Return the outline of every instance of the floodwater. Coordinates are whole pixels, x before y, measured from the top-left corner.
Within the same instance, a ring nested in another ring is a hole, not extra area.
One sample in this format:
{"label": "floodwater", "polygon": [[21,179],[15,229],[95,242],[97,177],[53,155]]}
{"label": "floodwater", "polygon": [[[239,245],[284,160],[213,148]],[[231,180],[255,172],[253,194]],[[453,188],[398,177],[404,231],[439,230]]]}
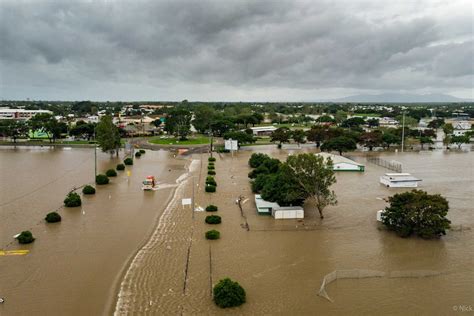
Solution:
{"label": "floodwater", "polygon": [[[473,227],[473,152],[444,151],[401,153],[379,153],[382,158],[402,162],[404,171],[423,179],[419,188],[432,193],[441,193],[450,203],[449,217],[454,228],[439,240],[403,239],[381,228],[376,221],[376,212],[385,206],[383,199],[404,189],[389,189],[379,184],[378,177],[388,170],[367,162],[363,153],[351,154],[352,158],[366,165],[365,173],[338,173],[334,189],[338,197],[338,205],[327,207],[324,220],[319,219],[312,205],[305,205],[305,221],[287,220],[276,221],[271,217],[257,215],[247,175],[250,170],[246,164],[252,151],[242,151],[233,155],[217,155],[216,168],[217,194],[203,193],[208,155],[195,155],[187,160],[179,160],[165,152],[149,152],[133,166],[131,183],[122,174],[109,185],[99,189],[95,197],[86,198],[82,208],[61,210],[64,220],[61,224],[48,225],[38,222],[48,210],[56,208],[70,188],[89,181],[93,161],[90,150],[47,151],[0,149],[1,201],[0,246],[9,243],[13,234],[29,226],[38,240],[25,248],[32,251],[26,256],[0,257],[0,296],[6,297],[6,303],[0,306],[0,314],[96,315],[113,313],[117,315],[268,314],[302,315],[317,314],[383,314],[444,315],[474,308]],[[247,303],[231,310],[221,310],[212,303],[211,288],[222,277],[235,278],[247,291]],[[372,270],[386,273],[386,277],[355,279],[339,279],[327,285],[326,290],[333,303],[318,295],[323,277],[336,270]],[[191,207],[181,205],[181,199],[194,196],[196,208],[212,204],[218,205],[223,224],[213,227],[204,223],[205,212],[192,212]],[[139,189],[139,182],[148,172],[178,186],[146,194]],[[278,150],[273,146],[256,148],[282,160],[290,153],[313,150],[313,148]],[[204,232],[214,227],[221,232],[221,240],[209,241],[204,238]],[[100,155],[100,171],[112,164],[107,155]],[[234,201],[240,196],[244,197],[243,214]],[[16,244],[9,244],[8,249],[19,248]]]}
{"label": "floodwater", "polygon": [[[95,195],[82,198],[83,206],[76,208],[62,208],[58,211],[62,217],[62,223],[46,224],[43,219],[46,214],[60,207],[65,196],[71,189],[94,181],[94,149],[67,149],[43,147],[0,147],[0,249],[30,249],[30,254],[23,256],[0,256],[0,297],[5,298],[5,303],[0,304],[0,315],[95,315],[106,314],[111,304],[115,284],[120,282],[121,272],[138,247],[144,242],[154,226],[154,221],[162,212],[176,186],[176,179],[185,172],[185,160],[169,159],[173,155],[165,151],[148,152],[139,159],[135,159],[135,165],[126,168],[131,171],[129,180],[125,171],[119,171],[117,178],[111,178],[111,184],[98,187]],[[164,185],[165,189],[152,192],[142,192],[140,183],[148,174],[155,175]],[[98,151],[98,173],[113,167],[122,160]],[[11,237],[19,232],[29,229],[37,239],[32,245],[20,245]]]}

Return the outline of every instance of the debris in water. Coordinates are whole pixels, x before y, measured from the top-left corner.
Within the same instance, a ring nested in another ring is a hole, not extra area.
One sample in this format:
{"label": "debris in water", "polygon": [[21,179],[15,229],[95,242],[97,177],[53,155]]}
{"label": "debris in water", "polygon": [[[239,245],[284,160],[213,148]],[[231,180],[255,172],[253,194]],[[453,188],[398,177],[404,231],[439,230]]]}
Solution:
{"label": "debris in water", "polygon": [[171,246],[167,245],[169,246],[166,246],[167,251],[168,250],[171,250]]}

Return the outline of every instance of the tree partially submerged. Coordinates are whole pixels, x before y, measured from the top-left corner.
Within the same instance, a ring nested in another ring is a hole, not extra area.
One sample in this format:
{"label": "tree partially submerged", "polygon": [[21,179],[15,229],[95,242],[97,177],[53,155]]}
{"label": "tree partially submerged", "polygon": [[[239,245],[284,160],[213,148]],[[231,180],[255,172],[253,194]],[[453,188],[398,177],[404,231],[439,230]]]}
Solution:
{"label": "tree partially submerged", "polygon": [[120,137],[120,133],[118,127],[114,124],[111,116],[106,115],[102,117],[96,128],[96,139],[99,145],[103,152],[110,152],[111,156],[115,152],[118,158],[118,152],[121,145]]}
{"label": "tree partially submerged", "polygon": [[449,208],[448,202],[445,198],[438,194],[431,195],[424,191],[418,190],[413,190],[408,192],[397,194],[389,198],[390,207],[389,205],[382,214],[382,222],[387,228],[394,231],[402,237],[406,237],[415,234],[423,238],[432,238],[439,237],[446,234],[446,230],[450,228],[450,221],[446,218]]}
{"label": "tree partially submerged", "polygon": [[222,308],[227,308],[232,307],[239,306],[246,302],[246,293],[242,286],[238,282],[232,281],[229,277],[221,280],[214,286],[213,291],[213,298],[216,305]]}
{"label": "tree partially submerged", "polygon": [[315,203],[321,218],[324,218],[323,213],[324,208],[329,205],[335,205],[337,202],[335,192],[330,190],[330,186],[336,182],[332,161],[329,157],[327,160],[320,156],[309,153],[308,154],[304,154],[289,156],[286,162],[281,168],[282,172],[286,175],[295,183],[297,183],[301,193],[301,198],[305,199],[313,199]]}
{"label": "tree partially submerged", "polygon": [[80,195],[75,192],[70,192],[66,197],[64,201],[64,205],[67,207],[76,207],[81,206],[82,202],[81,201]]}
{"label": "tree partially submerged", "polygon": [[321,149],[323,151],[338,151],[341,156],[343,152],[345,152],[354,150],[358,147],[357,146],[356,142],[351,138],[345,136],[341,136],[334,138],[327,141],[322,144]]}
{"label": "tree partially submerged", "polygon": [[26,244],[31,243],[35,241],[35,239],[30,231],[22,231],[18,237],[17,238],[18,242],[21,244]]}

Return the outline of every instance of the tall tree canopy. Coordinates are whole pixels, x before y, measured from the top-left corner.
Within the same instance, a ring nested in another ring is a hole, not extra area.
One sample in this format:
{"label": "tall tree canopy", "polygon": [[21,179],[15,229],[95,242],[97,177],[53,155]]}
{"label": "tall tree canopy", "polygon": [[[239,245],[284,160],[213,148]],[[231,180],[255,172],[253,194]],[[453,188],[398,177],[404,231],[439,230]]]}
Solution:
{"label": "tall tree canopy", "polygon": [[165,130],[170,134],[172,134],[178,137],[179,135],[180,140],[186,140],[186,137],[189,135],[190,131],[191,122],[192,114],[190,111],[183,108],[175,108],[169,113],[166,119],[166,123]]}
{"label": "tall tree canopy", "polygon": [[118,156],[118,152],[121,145],[120,136],[118,127],[114,124],[111,116],[107,115],[102,117],[96,128],[96,139],[101,149],[105,152],[109,152],[113,154],[115,150],[117,156]]}

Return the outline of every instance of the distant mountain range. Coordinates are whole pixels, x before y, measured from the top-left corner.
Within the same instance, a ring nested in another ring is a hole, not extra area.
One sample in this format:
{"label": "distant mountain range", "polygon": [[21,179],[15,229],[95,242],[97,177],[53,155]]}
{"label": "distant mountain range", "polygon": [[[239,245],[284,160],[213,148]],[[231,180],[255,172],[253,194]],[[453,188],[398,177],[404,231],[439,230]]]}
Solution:
{"label": "distant mountain range", "polygon": [[445,102],[472,102],[473,100],[458,98],[450,95],[442,94],[411,94],[389,93],[376,94],[378,95],[363,94],[355,95],[341,98],[325,100],[331,102],[339,102],[380,103],[422,103]]}

